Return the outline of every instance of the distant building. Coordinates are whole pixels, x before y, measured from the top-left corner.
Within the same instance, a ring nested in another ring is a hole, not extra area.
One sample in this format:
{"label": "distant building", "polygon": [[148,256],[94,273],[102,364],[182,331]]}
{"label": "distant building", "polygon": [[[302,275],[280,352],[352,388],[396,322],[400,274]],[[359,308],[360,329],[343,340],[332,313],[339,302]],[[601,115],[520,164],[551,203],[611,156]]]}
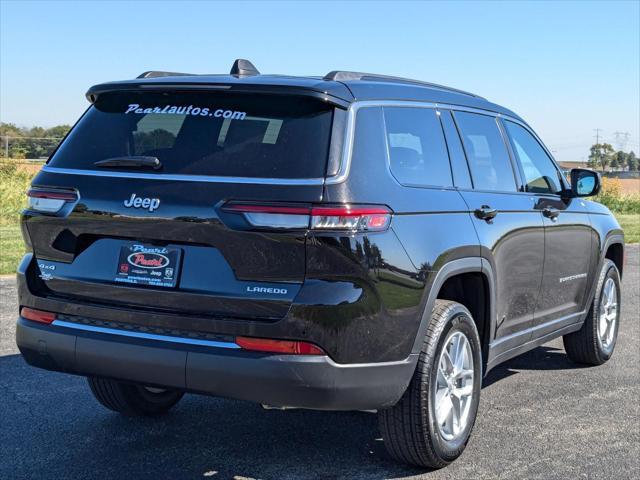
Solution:
{"label": "distant building", "polygon": [[573,168],[587,168],[587,162],[583,161],[562,161],[558,162],[561,168],[569,170]]}

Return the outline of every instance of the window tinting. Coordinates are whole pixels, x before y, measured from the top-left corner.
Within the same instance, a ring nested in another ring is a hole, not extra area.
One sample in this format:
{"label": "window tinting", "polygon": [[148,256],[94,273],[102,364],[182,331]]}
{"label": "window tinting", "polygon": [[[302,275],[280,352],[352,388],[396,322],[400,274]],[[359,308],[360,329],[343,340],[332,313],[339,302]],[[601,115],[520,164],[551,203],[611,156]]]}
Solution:
{"label": "window tinting", "polygon": [[435,111],[427,108],[385,107],[384,112],[391,171],[394,176],[401,184],[419,186],[452,186],[452,178],[448,155],[440,121]]}
{"label": "window tinting", "polygon": [[494,117],[466,112],[455,112],[455,118],[459,127],[472,176],[475,189],[495,191],[516,191],[516,185],[513,170],[505,144]]}
{"label": "window tinting", "polygon": [[277,96],[195,92],[191,93],[119,92],[101,95],[60,147],[51,160],[51,166],[80,169],[94,169],[94,162],[108,158],[144,155],[157,157],[163,166],[159,173],[224,176],[280,178],[319,178],[325,175],[332,119],[332,109],[324,103],[310,98]]}
{"label": "window tinting", "polygon": [[561,190],[558,171],[551,160],[537,140],[523,127],[513,122],[505,121],[504,123],[514,151],[521,165],[524,174],[527,191],[537,193],[556,193]]}
{"label": "window tinting", "polygon": [[445,135],[448,150],[451,162],[454,184],[457,188],[470,189],[472,186],[469,169],[459,135],[450,112],[442,109],[440,117]]}

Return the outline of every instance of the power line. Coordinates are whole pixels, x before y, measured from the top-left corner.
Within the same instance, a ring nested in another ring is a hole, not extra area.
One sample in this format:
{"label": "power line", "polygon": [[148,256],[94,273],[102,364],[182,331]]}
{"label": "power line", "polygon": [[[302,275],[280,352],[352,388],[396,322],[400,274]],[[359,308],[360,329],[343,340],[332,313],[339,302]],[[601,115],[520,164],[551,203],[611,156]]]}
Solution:
{"label": "power line", "polygon": [[620,151],[624,151],[630,136],[630,132],[623,132],[617,131],[615,132],[614,133],[615,141],[616,145]]}

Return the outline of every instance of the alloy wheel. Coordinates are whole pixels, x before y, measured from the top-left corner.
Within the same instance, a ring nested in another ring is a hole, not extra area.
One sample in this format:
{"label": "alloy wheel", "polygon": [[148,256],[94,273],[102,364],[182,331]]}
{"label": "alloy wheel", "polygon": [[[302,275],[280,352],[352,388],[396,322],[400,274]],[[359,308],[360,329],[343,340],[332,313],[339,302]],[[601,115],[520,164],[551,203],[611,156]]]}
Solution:
{"label": "alloy wheel", "polygon": [[617,320],[618,316],[618,299],[616,283],[612,278],[608,278],[603,286],[599,306],[598,329],[598,333],[602,347],[605,352],[610,353],[613,347]]}
{"label": "alloy wheel", "polygon": [[446,441],[456,440],[465,430],[469,421],[469,414],[473,400],[474,386],[474,361],[470,343],[465,334],[459,331],[454,331],[447,337],[440,354],[437,370],[437,379],[435,383],[435,416],[439,432]]}

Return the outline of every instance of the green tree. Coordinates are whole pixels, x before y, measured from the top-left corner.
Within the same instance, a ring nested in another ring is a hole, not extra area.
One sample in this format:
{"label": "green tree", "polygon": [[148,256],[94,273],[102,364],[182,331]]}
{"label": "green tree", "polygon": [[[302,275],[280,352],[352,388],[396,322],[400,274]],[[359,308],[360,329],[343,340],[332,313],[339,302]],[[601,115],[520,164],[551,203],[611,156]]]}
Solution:
{"label": "green tree", "polygon": [[614,155],[615,151],[611,145],[607,143],[603,143],[601,144],[595,144],[591,146],[588,164],[591,165],[591,168],[598,168],[603,171],[605,171],[607,166],[609,166]]}
{"label": "green tree", "polygon": [[46,130],[44,136],[48,137],[61,138],[65,136],[71,128],[71,126],[69,125],[60,125],[53,127]]}
{"label": "green tree", "polygon": [[632,151],[627,154],[627,164],[629,171],[637,171],[639,168],[639,159],[638,159],[633,151]]}
{"label": "green tree", "polygon": [[625,169],[627,165],[627,155],[626,153],[622,151],[618,151],[612,156],[611,163],[611,168],[614,169]]}

